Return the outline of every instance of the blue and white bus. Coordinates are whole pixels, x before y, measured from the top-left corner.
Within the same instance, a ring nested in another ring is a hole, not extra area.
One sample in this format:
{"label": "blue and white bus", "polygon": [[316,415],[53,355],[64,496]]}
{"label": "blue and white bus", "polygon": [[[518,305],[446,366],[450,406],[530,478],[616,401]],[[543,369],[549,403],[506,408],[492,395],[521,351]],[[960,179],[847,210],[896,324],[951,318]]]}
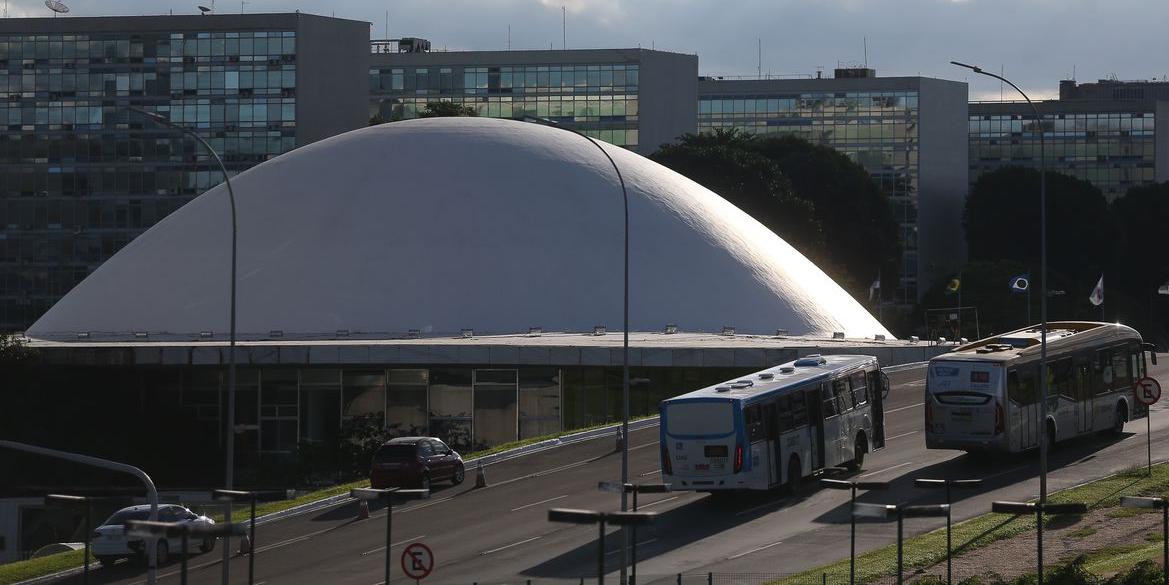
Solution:
{"label": "blue and white bus", "polygon": [[810,356],[663,401],[660,407],[660,434],[662,477],[673,489],[717,492],[725,490],[765,490],[787,485],[798,485],[799,480],[827,467],[843,465],[859,470],[867,452],[884,447],[883,401],[888,391],[888,379],[881,371],[876,357],[857,355]]}

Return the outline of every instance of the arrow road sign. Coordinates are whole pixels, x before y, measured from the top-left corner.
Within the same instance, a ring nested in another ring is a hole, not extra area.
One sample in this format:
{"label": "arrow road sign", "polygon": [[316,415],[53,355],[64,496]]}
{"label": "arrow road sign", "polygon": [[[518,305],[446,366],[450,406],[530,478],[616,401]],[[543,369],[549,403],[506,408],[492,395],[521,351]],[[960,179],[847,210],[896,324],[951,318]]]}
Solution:
{"label": "arrow road sign", "polygon": [[432,552],[424,543],[417,542],[411,544],[404,549],[401,558],[401,565],[404,574],[412,579],[420,580],[428,576],[432,571],[434,567],[434,557]]}
{"label": "arrow road sign", "polygon": [[1134,384],[1134,391],[1135,399],[1145,405],[1151,405],[1157,402],[1161,396],[1161,388],[1159,383],[1154,378],[1148,377],[1137,380]]}

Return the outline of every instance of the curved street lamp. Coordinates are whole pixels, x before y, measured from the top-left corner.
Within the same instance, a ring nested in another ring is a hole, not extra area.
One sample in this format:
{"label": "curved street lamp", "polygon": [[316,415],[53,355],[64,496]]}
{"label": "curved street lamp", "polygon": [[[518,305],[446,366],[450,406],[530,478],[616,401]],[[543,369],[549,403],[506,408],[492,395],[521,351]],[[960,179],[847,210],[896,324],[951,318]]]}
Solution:
{"label": "curved street lamp", "polygon": [[1011,86],[1024,98],[1033,111],[1039,127],[1040,145],[1040,223],[1041,252],[1040,265],[1041,306],[1040,383],[1040,416],[1042,423],[1039,428],[1040,464],[1040,503],[1045,503],[1047,498],[1047,457],[1049,449],[1047,431],[1048,400],[1047,361],[1047,249],[1046,226],[1046,189],[1045,130],[1043,126],[1043,119],[1035,103],[1016,85],[1004,77],[984,70],[980,67],[956,61],[950,61],[954,65],[969,69],[976,73],[997,79]]}

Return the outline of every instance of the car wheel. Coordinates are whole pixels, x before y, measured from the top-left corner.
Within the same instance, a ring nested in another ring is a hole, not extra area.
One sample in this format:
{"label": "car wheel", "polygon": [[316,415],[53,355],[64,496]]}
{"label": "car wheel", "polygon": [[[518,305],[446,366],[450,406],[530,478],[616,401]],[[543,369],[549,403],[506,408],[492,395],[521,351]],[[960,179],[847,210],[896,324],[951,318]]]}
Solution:
{"label": "car wheel", "polygon": [[214,549],[215,545],[215,538],[211,537],[206,537],[208,538],[204,538],[199,548],[202,553],[206,553],[210,552]]}
{"label": "car wheel", "polygon": [[456,468],[454,473],[452,477],[452,484],[457,485],[461,484],[465,478],[465,469],[463,465],[459,464]]}
{"label": "car wheel", "polygon": [[166,540],[159,540],[156,546],[156,566],[164,566],[169,560],[169,547]]}
{"label": "car wheel", "polygon": [[420,488],[422,489],[429,490],[431,487],[431,482],[429,473],[424,473],[420,481]]}
{"label": "car wheel", "polygon": [[1117,404],[1115,415],[1114,424],[1112,430],[1112,434],[1116,436],[1122,436],[1124,432],[1124,426],[1128,419],[1127,410],[1123,402]]}
{"label": "car wheel", "polygon": [[99,563],[104,567],[110,567],[114,565],[120,557],[103,555],[99,555],[95,557]]}
{"label": "car wheel", "polygon": [[844,465],[851,471],[858,471],[862,468],[867,450],[867,444],[863,436],[858,434],[854,448],[854,459]]}

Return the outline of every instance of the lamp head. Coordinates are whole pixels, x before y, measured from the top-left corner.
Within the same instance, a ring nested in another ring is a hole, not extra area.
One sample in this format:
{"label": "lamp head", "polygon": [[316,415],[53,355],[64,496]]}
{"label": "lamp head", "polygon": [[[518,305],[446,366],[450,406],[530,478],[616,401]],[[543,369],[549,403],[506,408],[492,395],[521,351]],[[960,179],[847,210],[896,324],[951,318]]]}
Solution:
{"label": "lamp head", "polygon": [[956,61],[950,61],[951,64],[965,68],[970,69],[977,73],[981,73],[984,71],[980,67],[963,63]]}

